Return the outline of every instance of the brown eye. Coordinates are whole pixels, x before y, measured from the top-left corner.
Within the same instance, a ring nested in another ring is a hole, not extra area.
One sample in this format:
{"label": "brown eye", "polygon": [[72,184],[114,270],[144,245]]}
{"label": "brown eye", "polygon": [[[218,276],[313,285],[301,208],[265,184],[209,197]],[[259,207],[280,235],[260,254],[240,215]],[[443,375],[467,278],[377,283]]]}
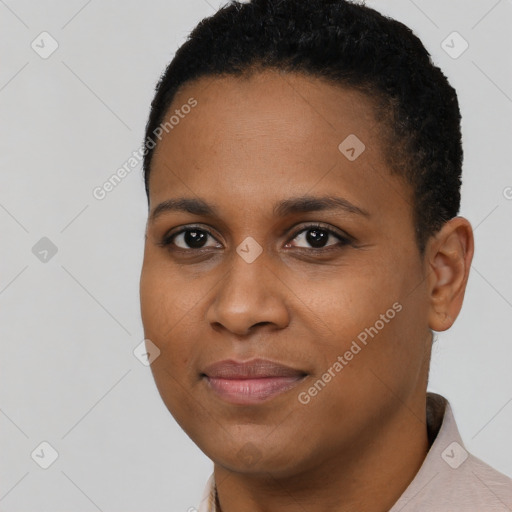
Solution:
{"label": "brown eye", "polygon": [[[349,239],[326,227],[318,225],[310,225],[312,226],[307,226],[296,234],[293,239],[295,241],[294,247],[310,249],[321,249],[332,246],[337,244],[344,245],[351,243]],[[308,245],[296,245],[298,241],[299,244],[310,244]]]}
{"label": "brown eye", "polygon": [[165,236],[160,245],[165,247],[173,245],[182,250],[187,250],[202,249],[208,247],[219,247],[218,243],[208,231],[204,229],[190,227],[181,230],[173,234]]}

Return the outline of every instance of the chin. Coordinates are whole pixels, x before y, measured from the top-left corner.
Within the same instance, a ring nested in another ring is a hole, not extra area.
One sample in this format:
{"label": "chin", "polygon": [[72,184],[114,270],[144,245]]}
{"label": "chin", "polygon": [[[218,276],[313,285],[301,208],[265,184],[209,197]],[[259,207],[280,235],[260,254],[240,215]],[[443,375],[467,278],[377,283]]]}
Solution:
{"label": "chin", "polygon": [[267,439],[259,442],[248,439],[241,439],[237,442],[223,443],[216,443],[215,446],[200,448],[214,463],[230,471],[243,474],[258,476],[272,476],[278,478],[284,478],[296,475],[301,465],[300,455],[297,451],[296,446],[279,444],[275,445],[269,443]]}

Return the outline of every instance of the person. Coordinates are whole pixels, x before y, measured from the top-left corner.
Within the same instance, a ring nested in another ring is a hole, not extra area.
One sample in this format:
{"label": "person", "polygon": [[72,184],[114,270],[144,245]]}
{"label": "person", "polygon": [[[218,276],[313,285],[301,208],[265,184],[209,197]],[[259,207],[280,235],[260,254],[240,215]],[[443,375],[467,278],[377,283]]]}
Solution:
{"label": "person", "polygon": [[200,512],[299,511],[512,511],[512,480],[469,453],[462,442],[448,400],[426,390],[434,332],[449,330],[461,310],[475,245],[470,221],[459,215],[462,162],[461,117],[456,92],[410,28],[364,5],[342,0],[254,0],[229,3],[197,25],[158,81],[145,133],[144,175],[149,207],[140,288],[141,315],[153,377],[163,402],[184,431],[214,463],[199,508]]}

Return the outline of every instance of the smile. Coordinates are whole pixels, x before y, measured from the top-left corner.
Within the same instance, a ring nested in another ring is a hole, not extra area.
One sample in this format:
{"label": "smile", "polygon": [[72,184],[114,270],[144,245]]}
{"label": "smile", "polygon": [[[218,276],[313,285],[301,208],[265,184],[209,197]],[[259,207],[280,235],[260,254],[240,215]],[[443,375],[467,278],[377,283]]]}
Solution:
{"label": "smile", "polygon": [[239,362],[232,360],[224,360],[209,366],[202,374],[210,390],[223,400],[235,404],[246,405],[258,403],[268,400],[293,388],[305,378],[307,374],[303,371],[264,359],[255,359],[247,362]]}

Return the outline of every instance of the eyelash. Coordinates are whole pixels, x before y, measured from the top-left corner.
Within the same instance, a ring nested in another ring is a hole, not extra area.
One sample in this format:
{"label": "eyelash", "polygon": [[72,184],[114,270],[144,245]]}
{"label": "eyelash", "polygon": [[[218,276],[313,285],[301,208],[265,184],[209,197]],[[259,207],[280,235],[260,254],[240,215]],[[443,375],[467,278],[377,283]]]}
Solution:
{"label": "eyelash", "polygon": [[[287,244],[294,240],[298,236],[305,232],[317,229],[335,237],[339,240],[339,244],[334,244],[319,248],[296,247],[299,251],[320,252],[325,252],[340,248],[347,245],[351,245],[353,241],[350,237],[342,235],[336,231],[321,224],[314,223],[302,227],[302,228],[294,233]],[[172,234],[166,234],[158,245],[165,248],[175,251],[188,252],[198,252],[210,249],[211,248],[195,248],[184,249],[179,247],[175,248],[170,248],[175,238],[181,234],[190,231],[200,231],[215,239],[215,237],[206,229],[199,226],[190,225]]]}

